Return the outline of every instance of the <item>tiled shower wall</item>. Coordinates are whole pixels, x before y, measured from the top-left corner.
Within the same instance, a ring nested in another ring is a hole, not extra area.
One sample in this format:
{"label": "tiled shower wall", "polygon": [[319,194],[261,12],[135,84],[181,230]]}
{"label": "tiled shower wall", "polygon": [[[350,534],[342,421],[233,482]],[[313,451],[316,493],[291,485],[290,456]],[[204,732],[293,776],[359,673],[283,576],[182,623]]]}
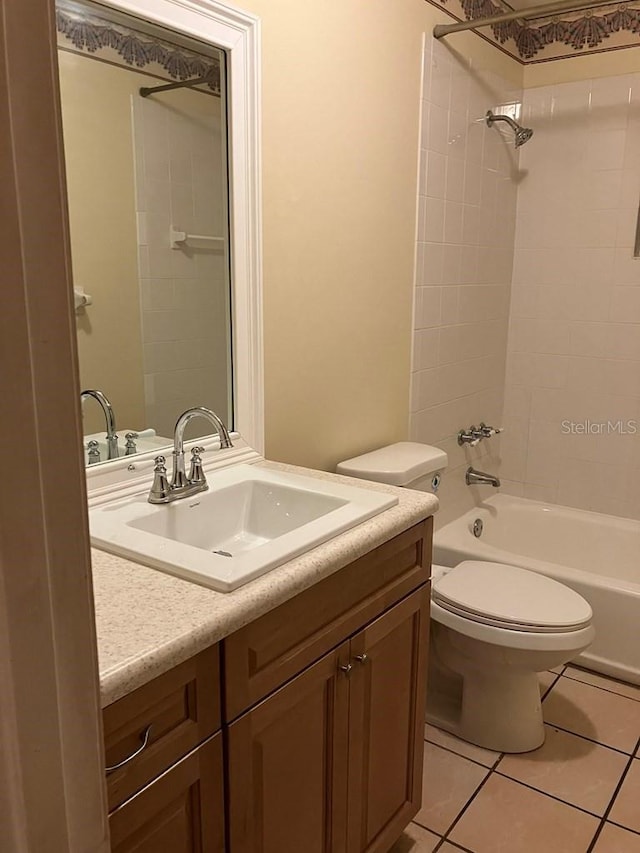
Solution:
{"label": "tiled shower wall", "polygon": [[520,164],[526,175],[519,186],[515,260],[512,295],[505,411],[506,431],[502,443],[502,474],[507,490],[532,498],[629,517],[639,518],[640,498],[640,260],[633,260],[633,245],[640,193],[640,74],[539,88],[524,94],[524,123],[535,128],[533,140],[522,149]]}
{"label": "tiled shower wall", "polygon": [[202,242],[172,250],[169,238],[170,228],[202,235],[225,236],[227,231],[225,212],[226,175],[223,160],[220,100],[204,93],[182,89],[153,98],[134,97],[133,108],[136,166],[136,187],[146,423],[160,435],[171,436],[178,416],[189,407],[203,404],[215,410],[226,423],[231,423],[230,410],[229,293],[225,244],[213,248]]}
{"label": "tiled shower wall", "polygon": [[497,426],[502,417],[505,363],[516,210],[516,196],[519,179],[518,156],[510,137],[495,127],[489,130],[484,120],[487,110],[519,104],[522,94],[499,77],[463,62],[443,44],[428,37],[425,44],[420,165],[417,267],[414,315],[414,348],[411,383],[411,440],[441,446],[449,455],[449,466],[441,488],[442,509],[437,518],[440,524],[470,508],[478,500],[478,490],[464,485],[464,471],[471,462],[493,473],[500,473],[499,438],[494,438],[475,448],[459,448],[456,439],[457,431],[481,420]]}

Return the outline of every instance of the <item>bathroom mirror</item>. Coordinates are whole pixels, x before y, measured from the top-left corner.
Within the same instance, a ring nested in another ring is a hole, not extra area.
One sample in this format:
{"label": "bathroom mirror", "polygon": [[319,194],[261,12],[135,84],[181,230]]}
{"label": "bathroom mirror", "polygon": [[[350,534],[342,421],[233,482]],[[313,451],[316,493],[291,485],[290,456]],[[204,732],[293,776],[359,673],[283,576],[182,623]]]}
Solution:
{"label": "bathroom mirror", "polygon": [[[260,450],[262,442],[262,416],[257,98],[249,73],[257,71],[257,20],[210,1],[193,11],[172,0],[123,0],[105,5],[75,0],[58,0],[56,10],[61,98],[81,388],[102,391],[115,415],[119,457],[154,450],[170,444],[177,415],[193,405],[209,406]],[[115,458],[115,443],[106,441],[105,399],[87,395],[83,402],[85,461],[92,464]],[[195,421],[189,438],[211,433],[208,421]],[[229,69],[236,65],[232,87],[228,87]]]}

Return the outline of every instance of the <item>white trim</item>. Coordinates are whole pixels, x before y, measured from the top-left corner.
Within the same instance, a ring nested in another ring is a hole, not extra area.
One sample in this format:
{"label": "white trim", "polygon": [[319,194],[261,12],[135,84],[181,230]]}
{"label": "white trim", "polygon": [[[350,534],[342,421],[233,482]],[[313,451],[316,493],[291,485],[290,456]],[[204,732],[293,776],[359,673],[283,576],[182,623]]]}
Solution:
{"label": "white trim", "polygon": [[216,0],[100,0],[106,5],[167,27],[223,49],[227,52],[228,93],[229,163],[230,187],[229,197],[232,295],[232,318],[234,397],[234,427],[258,453],[264,453],[264,391],[263,368],[262,267],[261,180],[261,73],[260,18]]}

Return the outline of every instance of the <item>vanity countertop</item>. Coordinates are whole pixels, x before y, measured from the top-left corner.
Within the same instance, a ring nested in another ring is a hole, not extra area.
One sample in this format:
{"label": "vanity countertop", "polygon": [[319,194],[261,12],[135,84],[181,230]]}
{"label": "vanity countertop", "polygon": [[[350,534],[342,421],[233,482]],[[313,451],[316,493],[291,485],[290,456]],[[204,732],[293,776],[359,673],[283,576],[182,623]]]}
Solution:
{"label": "vanity countertop", "polygon": [[[400,501],[397,505],[230,593],[221,593],[96,549],[92,549],[93,580],[96,616],[101,699],[104,707],[221,639],[357,559],[379,545],[434,513],[438,507],[437,497],[430,494],[349,478],[354,485],[397,495]],[[338,479],[337,475],[266,461],[255,464],[275,470],[290,471],[326,480]]]}

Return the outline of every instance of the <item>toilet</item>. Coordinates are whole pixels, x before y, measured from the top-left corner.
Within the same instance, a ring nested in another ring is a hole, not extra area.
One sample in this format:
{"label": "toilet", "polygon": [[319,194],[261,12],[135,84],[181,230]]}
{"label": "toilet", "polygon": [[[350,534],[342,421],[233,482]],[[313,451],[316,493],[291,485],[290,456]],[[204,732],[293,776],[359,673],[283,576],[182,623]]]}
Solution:
{"label": "toilet", "polygon": [[[568,662],[591,644],[595,635],[590,604],[575,591],[543,575],[514,566],[480,561],[465,561],[453,568],[432,566],[431,611],[427,721],[465,740],[494,751],[516,753],[534,750],[545,741],[538,673]],[[336,473],[423,491],[436,492],[448,457],[438,448],[412,442],[400,442],[339,463]]]}

